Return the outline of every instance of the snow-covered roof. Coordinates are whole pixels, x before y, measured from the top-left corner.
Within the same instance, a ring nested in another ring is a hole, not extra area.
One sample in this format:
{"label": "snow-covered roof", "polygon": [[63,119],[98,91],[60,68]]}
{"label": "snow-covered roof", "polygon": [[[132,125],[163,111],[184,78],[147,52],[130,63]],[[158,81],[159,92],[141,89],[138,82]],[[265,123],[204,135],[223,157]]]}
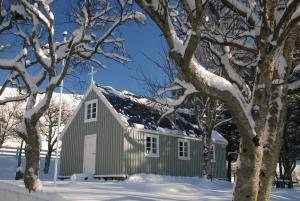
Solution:
{"label": "snow-covered roof", "polygon": [[214,130],[213,131],[211,137],[211,138],[213,142],[214,143],[223,144],[227,145],[228,143],[228,141],[218,132]]}
{"label": "snow-covered roof", "polygon": [[201,136],[202,131],[198,128],[196,119],[192,112],[187,109],[179,109],[176,113],[174,117],[168,117],[163,119],[159,125],[159,127],[156,125],[159,119],[164,112],[163,107],[156,103],[146,98],[127,91],[120,91],[108,86],[97,85],[97,89],[101,92],[119,116],[120,119],[128,126],[142,129],[155,130],[159,131],[162,130],[166,131],[167,129],[170,133],[183,134],[189,136],[193,136],[197,137]]}

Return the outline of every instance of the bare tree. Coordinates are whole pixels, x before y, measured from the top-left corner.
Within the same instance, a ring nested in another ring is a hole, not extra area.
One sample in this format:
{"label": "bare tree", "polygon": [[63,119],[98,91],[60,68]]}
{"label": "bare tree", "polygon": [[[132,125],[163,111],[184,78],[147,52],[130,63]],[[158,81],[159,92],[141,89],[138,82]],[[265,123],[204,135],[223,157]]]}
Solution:
{"label": "bare tree", "polygon": [[14,138],[18,138],[17,133],[17,129],[21,121],[22,116],[23,112],[20,103],[11,103],[9,104],[0,106],[0,149],[4,143],[8,140]]}
{"label": "bare tree", "polygon": [[[55,146],[57,142],[57,133],[58,121],[59,109],[59,105],[56,101],[52,101],[49,106],[47,110],[43,115],[40,120],[40,125],[39,123],[41,135],[42,134],[45,138],[47,143],[47,153],[45,159],[44,169],[43,170],[45,174],[48,174],[51,160],[52,153],[56,150]],[[61,123],[63,125],[65,125],[75,108],[70,106],[70,103],[64,103],[62,104]]]}
{"label": "bare tree", "polygon": [[[25,113],[18,134],[26,143],[25,151],[26,161],[26,165],[24,182],[26,187],[29,191],[37,191],[41,186],[38,178],[39,174],[40,148],[39,120],[49,106],[54,90],[71,69],[75,69],[82,63],[88,60],[96,65],[104,67],[105,65],[99,61],[104,57],[120,62],[125,62],[129,60],[126,56],[123,47],[123,40],[116,31],[121,25],[130,20],[134,20],[143,22],[144,15],[131,9],[131,1],[119,0],[106,0],[102,1],[90,0],[78,0],[76,11],[72,12],[73,30],[67,30],[72,32],[69,37],[62,41],[56,32],[56,27],[54,17],[57,13],[52,13],[51,6],[52,1],[17,0],[4,2],[0,0],[1,9],[0,30],[1,37],[6,33],[11,33],[14,37],[10,36],[6,40],[8,44],[12,44],[12,42],[17,40],[19,45],[14,47],[14,51],[9,54],[3,55],[12,55],[13,52],[17,52],[14,57],[0,58],[0,69],[8,71],[10,73],[8,77],[4,79],[0,91],[0,97],[8,86],[14,85],[22,89],[22,95],[9,97],[1,100],[0,104],[16,101],[26,100]],[[38,101],[37,94],[43,94],[43,98]],[[7,29],[1,29],[6,23],[10,24]],[[95,3],[100,3],[96,6],[95,7]]]}
{"label": "bare tree", "polygon": [[[198,127],[202,131],[201,136],[203,138],[204,148],[203,154],[204,162],[203,174],[209,178],[213,177],[211,170],[212,168],[211,164],[212,138],[212,133],[215,128],[219,126],[228,121],[227,119],[222,119],[220,115],[224,109],[224,104],[219,101],[219,100],[211,98],[199,93],[196,93],[188,98],[184,99],[180,104],[176,102],[176,107],[171,107],[171,111],[166,113],[158,122],[158,125],[162,119],[169,115],[176,112],[177,109],[181,108],[185,108],[190,109],[193,114],[197,120]],[[149,58],[158,69],[163,72],[163,77],[160,81],[154,78],[141,69],[137,73],[136,79],[144,85],[147,92],[149,92],[150,96],[154,97],[157,102],[168,107],[173,104],[171,100],[165,101],[163,97],[157,94],[164,95],[166,91],[170,94],[172,99],[177,98],[181,96],[184,90],[185,89],[177,85],[175,88],[172,85],[176,79],[180,79],[181,76],[172,60],[165,53],[163,57],[163,62],[156,61]],[[215,64],[211,60],[202,60],[210,67],[208,68],[215,69]],[[199,56],[207,58],[207,54],[205,55],[199,53]]]}
{"label": "bare tree", "polygon": [[[179,82],[186,90],[180,100],[200,91],[225,103],[233,117],[241,134],[241,141],[236,183],[233,195],[233,200],[246,201],[262,201],[269,200],[276,166],[281,145],[286,111],[286,102],[288,91],[298,89],[300,84],[299,80],[289,81],[293,66],[293,53],[296,39],[296,35],[299,30],[300,15],[299,0],[284,1],[278,0],[265,1],[251,0],[242,1],[236,0],[196,1],[138,0],[138,4],[152,19],[160,29],[166,40],[170,56],[177,65],[187,83]],[[196,59],[195,54],[200,41],[207,45],[207,50],[212,52],[225,73],[221,76],[214,72],[209,70]],[[247,81],[240,71],[241,67],[252,69],[252,79]]]}

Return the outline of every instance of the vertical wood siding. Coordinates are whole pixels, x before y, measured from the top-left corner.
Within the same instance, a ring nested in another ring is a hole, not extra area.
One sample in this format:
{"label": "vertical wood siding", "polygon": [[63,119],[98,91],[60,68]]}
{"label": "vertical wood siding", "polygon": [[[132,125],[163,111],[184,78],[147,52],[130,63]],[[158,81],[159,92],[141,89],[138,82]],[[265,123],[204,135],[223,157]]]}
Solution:
{"label": "vertical wood siding", "polygon": [[[164,175],[181,176],[202,176],[202,146],[203,146],[201,141],[190,140],[190,160],[178,160],[178,137],[175,137],[163,135],[159,135],[159,157],[151,157],[145,156],[145,132],[136,130],[129,130],[125,135],[124,145],[125,153],[125,170],[126,174],[143,173],[148,173]],[[156,134],[150,133],[154,136]]]}
{"label": "vertical wood siding", "polygon": [[225,178],[227,177],[226,166],[226,145],[219,144],[215,144],[215,152],[216,162],[213,162],[212,165],[213,178]]}
{"label": "vertical wood siding", "polygon": [[98,99],[97,121],[84,123],[84,116],[85,104],[82,105],[62,139],[62,143],[60,175],[63,176],[71,175],[75,173],[82,173],[83,169],[84,139],[84,135],[97,134],[96,153],[96,163],[95,174],[123,174],[123,149],[124,130],[122,127],[93,90],[91,92],[87,97],[85,101],[96,99]]}

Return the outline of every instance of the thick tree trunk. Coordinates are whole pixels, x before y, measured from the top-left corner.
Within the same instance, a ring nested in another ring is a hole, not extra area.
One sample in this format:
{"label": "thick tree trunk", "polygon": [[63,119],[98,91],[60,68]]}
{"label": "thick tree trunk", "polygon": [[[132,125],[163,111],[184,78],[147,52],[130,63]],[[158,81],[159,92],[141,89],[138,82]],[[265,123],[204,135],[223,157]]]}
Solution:
{"label": "thick tree trunk", "polygon": [[[273,75],[272,80],[271,94],[269,102],[270,107],[266,126],[267,130],[265,131],[267,135],[265,137],[263,162],[261,170],[260,179],[260,189],[257,196],[257,201],[269,201],[272,188],[272,184],[274,180],[276,168],[283,140],[284,125],[286,120],[287,102],[288,86],[287,82],[292,65],[293,57],[293,52],[297,35],[297,34],[294,30],[293,33],[290,37],[286,39],[286,43],[282,50],[278,49],[277,57],[276,59],[277,63],[276,70]],[[273,82],[277,80],[283,80],[283,83]]]}
{"label": "thick tree trunk", "polygon": [[25,176],[24,180],[25,186],[29,191],[36,191],[40,189],[41,188],[41,184],[39,180],[39,175],[40,165],[39,160],[40,162],[40,149],[41,145],[40,138],[38,131],[37,126],[32,124],[29,119],[25,119],[25,122],[27,134],[27,141],[25,149],[26,163]]}
{"label": "thick tree trunk", "polygon": [[260,167],[261,166],[262,150],[262,146],[257,146],[257,144],[252,142],[252,140],[249,141],[244,139],[245,140],[241,140],[240,154],[237,162],[236,179],[236,183],[233,195],[233,201],[256,201],[256,197],[259,189],[258,187]]}
{"label": "thick tree trunk", "polygon": [[43,171],[44,171],[45,174],[48,174],[51,161],[51,158],[53,150],[51,146],[48,146],[48,149],[47,154],[45,158],[45,162]]}

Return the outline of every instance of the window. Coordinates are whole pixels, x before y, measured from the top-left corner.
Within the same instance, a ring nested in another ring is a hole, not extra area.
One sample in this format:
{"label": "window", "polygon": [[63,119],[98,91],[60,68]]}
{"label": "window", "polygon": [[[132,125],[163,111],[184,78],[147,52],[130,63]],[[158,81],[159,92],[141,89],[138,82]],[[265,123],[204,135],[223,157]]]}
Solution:
{"label": "window", "polygon": [[215,144],[212,144],[211,148],[210,152],[211,151],[210,155],[211,157],[211,162],[216,162],[215,157]]}
{"label": "window", "polygon": [[145,134],[145,154],[146,156],[155,157],[159,157],[159,137],[155,135],[151,135],[147,134],[146,136]]}
{"label": "window", "polygon": [[178,158],[184,160],[190,160],[190,142],[187,140],[182,139],[178,139]]}
{"label": "window", "polygon": [[92,100],[88,101],[85,104],[85,122],[89,122],[96,121],[97,119],[97,101],[98,103],[97,99]]}

